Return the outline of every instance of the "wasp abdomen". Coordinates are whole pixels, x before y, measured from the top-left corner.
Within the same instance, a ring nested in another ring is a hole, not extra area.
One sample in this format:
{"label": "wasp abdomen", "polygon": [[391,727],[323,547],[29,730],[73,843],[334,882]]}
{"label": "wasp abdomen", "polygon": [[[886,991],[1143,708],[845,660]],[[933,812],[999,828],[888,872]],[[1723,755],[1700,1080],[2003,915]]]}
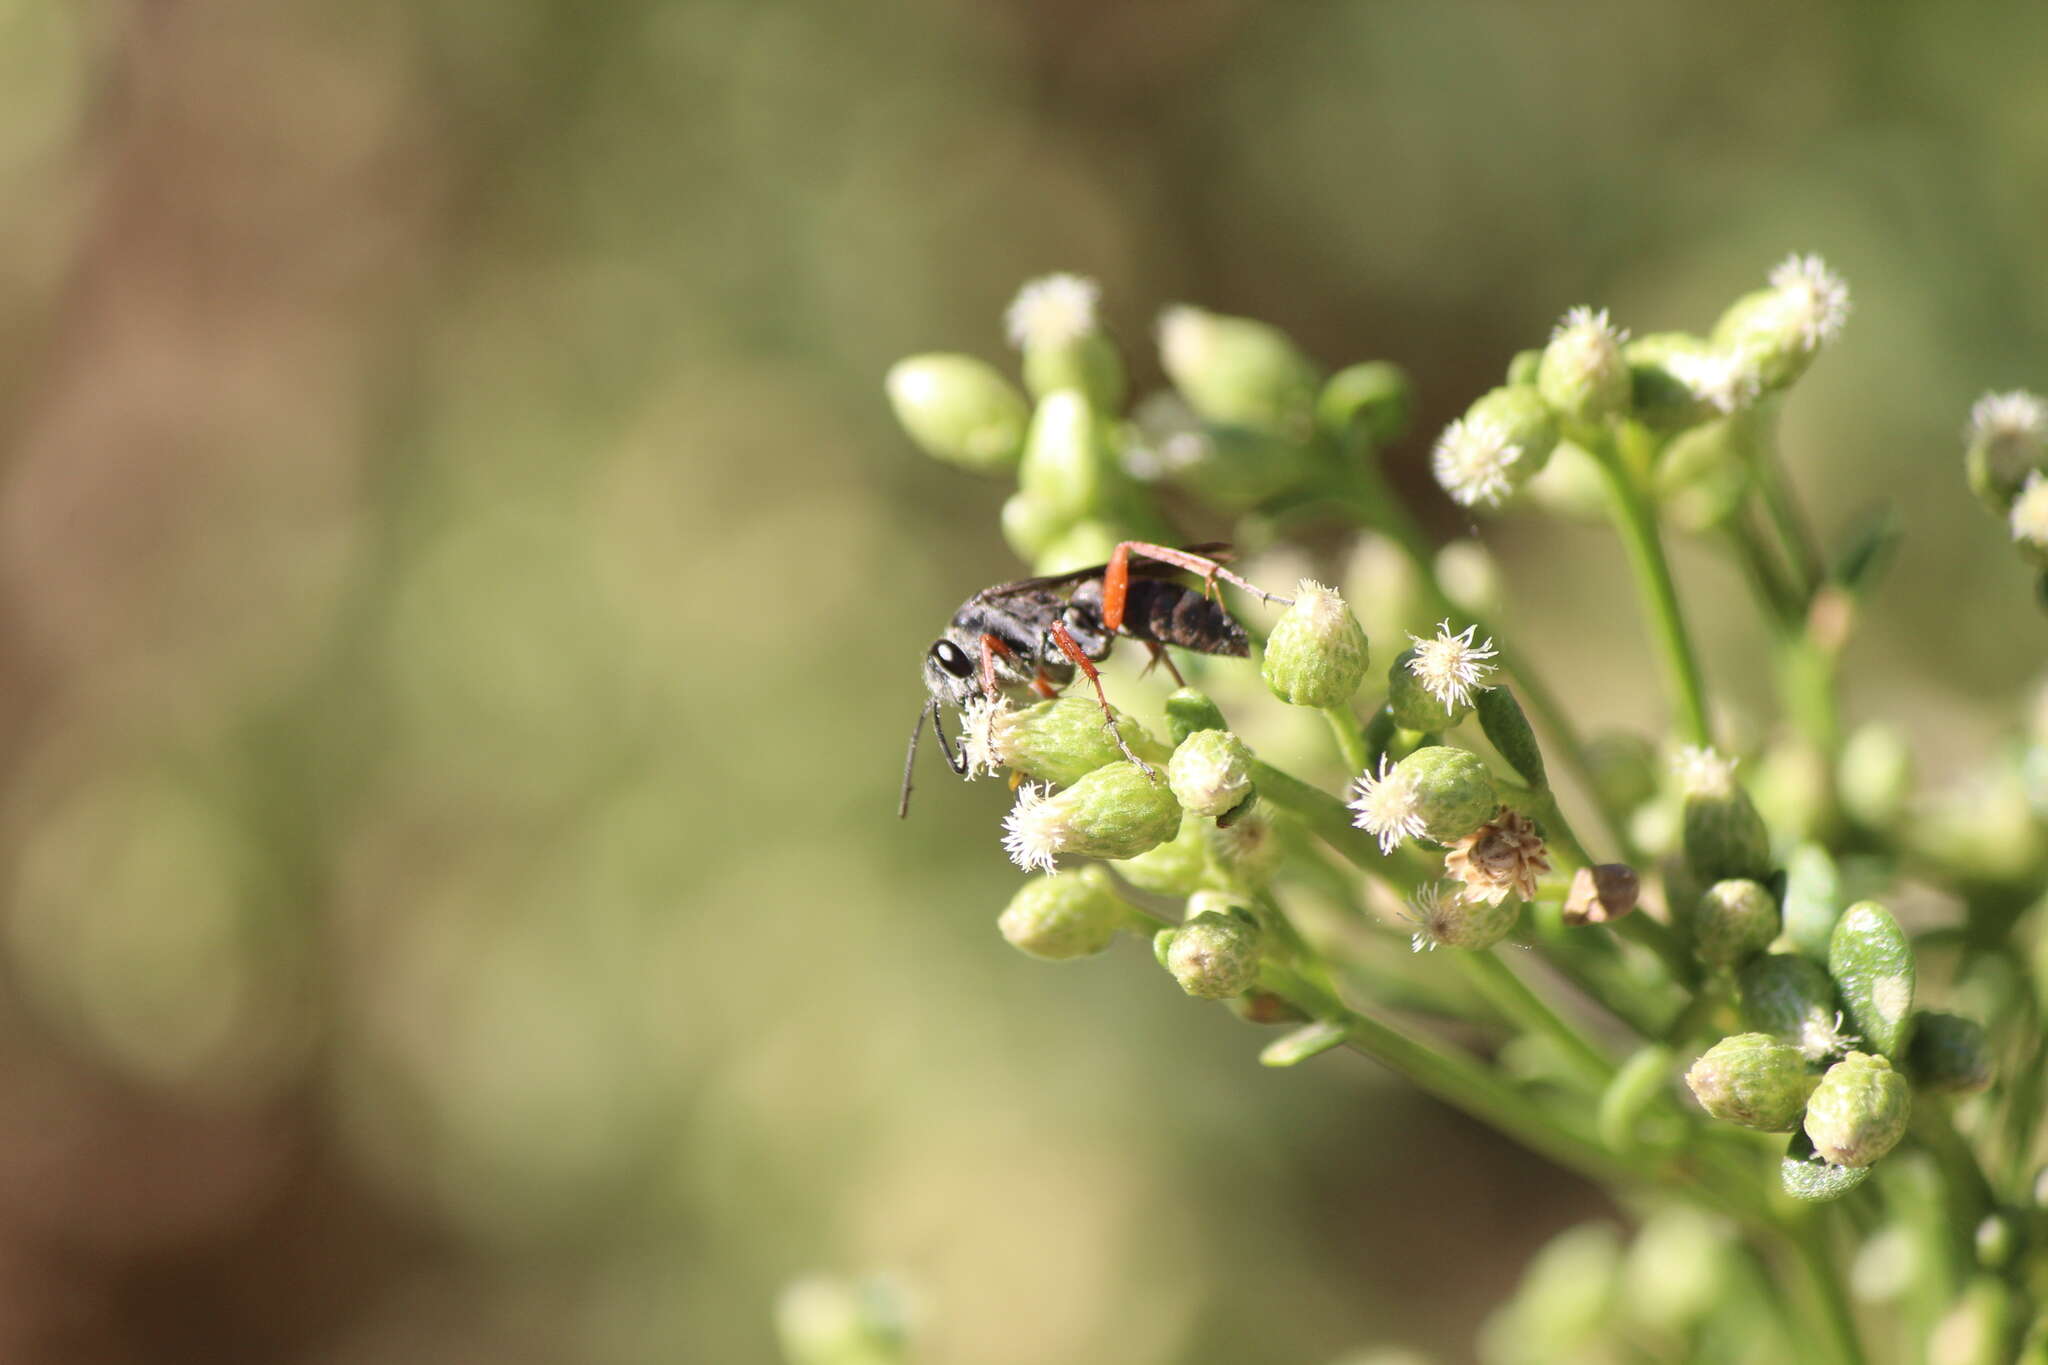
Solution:
{"label": "wasp abdomen", "polygon": [[[1129,583],[1121,632],[1130,637],[1213,655],[1241,657],[1248,655],[1248,640],[1242,628],[1217,601],[1175,582],[1136,578]],[[1084,588],[1099,607],[1099,584],[1089,583]]]}

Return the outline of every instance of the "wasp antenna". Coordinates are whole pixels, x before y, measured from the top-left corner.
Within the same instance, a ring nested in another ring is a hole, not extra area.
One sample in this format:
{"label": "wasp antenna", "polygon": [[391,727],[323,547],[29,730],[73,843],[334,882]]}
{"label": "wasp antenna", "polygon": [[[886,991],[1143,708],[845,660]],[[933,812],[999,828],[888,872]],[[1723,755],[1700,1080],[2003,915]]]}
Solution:
{"label": "wasp antenna", "polygon": [[931,726],[953,772],[957,775],[965,777],[969,771],[968,757],[964,739],[956,746],[949,742],[942,728],[939,702],[935,698],[930,707]]}
{"label": "wasp antenna", "polygon": [[933,715],[935,722],[936,702],[926,706],[921,706],[908,743],[899,804],[899,819],[907,817],[914,776],[914,767],[921,736],[928,714]]}

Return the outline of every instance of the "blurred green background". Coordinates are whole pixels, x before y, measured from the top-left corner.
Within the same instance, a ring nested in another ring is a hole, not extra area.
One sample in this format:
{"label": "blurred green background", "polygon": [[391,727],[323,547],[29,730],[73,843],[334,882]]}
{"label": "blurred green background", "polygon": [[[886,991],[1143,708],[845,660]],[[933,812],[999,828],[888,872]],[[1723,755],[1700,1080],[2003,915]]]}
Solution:
{"label": "blurred green background", "polygon": [[[1819,250],[1855,287],[1856,317],[1787,411],[1793,474],[1827,530],[1895,498],[1911,537],[1850,658],[1851,717],[1899,714],[1936,777],[1987,746],[2042,657],[2026,574],[1961,485],[1958,429],[1983,389],[2048,385],[2048,10],[2037,4],[1254,4],[1246,0],[730,0],[0,0],[0,759],[6,766],[0,1029],[0,1359],[38,1361],[641,1362],[771,1360],[775,1291],[805,1270],[894,1271],[917,1292],[930,1361],[1323,1361],[1364,1342],[1403,1341],[1463,1360],[1476,1323],[1547,1234],[1605,1207],[1593,1191],[1345,1058],[1277,1074],[1252,1064],[1261,1036],[1180,996],[1135,943],[1080,965],[1030,963],[992,930],[1016,875],[998,850],[999,784],[956,785],[932,763],[908,825],[892,809],[922,649],[969,590],[1018,574],[994,523],[1003,490],[920,460],[889,421],[880,377],[905,352],[955,348],[1003,359],[1000,311],[1021,280],[1057,268],[1093,274],[1146,382],[1151,315],[1175,299],[1271,319],[1327,364],[1387,356],[1415,374],[1424,409],[1396,471],[1440,533],[1462,525],[1425,476],[1429,439],[1571,303],[1598,303],[1639,332],[1705,325],[1788,251]],[[1487,525],[1528,645],[1586,715],[1656,725],[1656,682],[1605,536],[1517,520]],[[1732,572],[1686,556],[1713,684],[1755,706],[1769,674]]]}

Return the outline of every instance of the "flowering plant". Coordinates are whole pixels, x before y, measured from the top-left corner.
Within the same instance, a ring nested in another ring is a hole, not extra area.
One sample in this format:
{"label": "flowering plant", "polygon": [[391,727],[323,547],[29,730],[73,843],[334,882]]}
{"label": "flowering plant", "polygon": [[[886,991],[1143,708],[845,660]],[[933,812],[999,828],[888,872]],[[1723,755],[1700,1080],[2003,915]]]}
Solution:
{"label": "flowering plant", "polygon": [[[1182,991],[1283,1030],[1259,1059],[1280,1068],[1347,1047],[1612,1190],[1641,1220],[1629,1246],[1603,1225],[1572,1230],[1542,1253],[1481,1343],[1493,1362],[1581,1359],[2047,1361],[2048,1183],[2039,1171],[2048,956],[2037,943],[2047,848],[2048,717],[2015,718],[2016,746],[1968,798],[1921,801],[1898,730],[1842,721],[1836,667],[1897,531],[1888,519],[1824,548],[1794,495],[1774,438],[1782,403],[1850,315],[1848,288],[1817,256],[1793,256],[1703,333],[1621,331],[1606,312],[1577,306],[1435,439],[1429,465],[1445,496],[1474,515],[1601,516],[1620,536],[1663,676],[1671,735],[1587,734],[1507,632],[1492,564],[1477,539],[1432,546],[1385,476],[1381,455],[1411,424],[1408,379],[1384,361],[1324,373],[1272,326],[1181,305],[1158,320],[1159,359],[1173,386],[1126,409],[1127,377],[1088,280],[1061,274],[1026,285],[1007,315],[1025,386],[969,355],[919,355],[895,366],[886,389],[909,437],[936,459],[1017,482],[1001,516],[1005,539],[1041,575],[1073,574],[1134,542],[1176,542],[1168,509],[1226,523],[1253,579],[1312,566],[1287,547],[1297,531],[1340,529],[1347,538],[1281,611],[1244,606],[1257,664],[1188,657],[1190,686],[1112,680],[1118,698],[1154,697],[1158,716],[1104,715],[1081,694],[1028,704],[992,675],[962,716],[965,774],[1008,774],[1016,794],[1000,843],[1028,878],[996,920],[1004,939],[1037,959],[1081,959],[1138,932]],[[1757,753],[1718,723],[1664,546],[1677,533],[1719,545],[1748,579],[1777,668],[1785,723]],[[2017,392],[1979,402],[1967,432],[1966,477],[2036,568],[2048,568],[2048,406]],[[834,1354],[861,1314],[840,1335],[784,1329],[795,1359],[897,1359],[908,1331]],[[1379,669],[1353,603],[1369,603],[1405,644]],[[1459,1046],[1430,1021],[1476,1024],[1482,1047]]]}

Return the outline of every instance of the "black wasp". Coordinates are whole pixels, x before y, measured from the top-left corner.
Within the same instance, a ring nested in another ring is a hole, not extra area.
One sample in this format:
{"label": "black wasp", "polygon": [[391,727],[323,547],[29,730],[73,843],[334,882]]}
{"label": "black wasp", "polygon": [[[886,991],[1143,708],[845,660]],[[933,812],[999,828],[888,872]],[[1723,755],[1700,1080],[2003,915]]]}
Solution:
{"label": "black wasp", "polygon": [[[1212,655],[1242,657],[1249,653],[1246,633],[1214,596],[1214,580],[1223,579],[1267,601],[1288,601],[1265,592],[1223,566],[1231,547],[1208,543],[1177,549],[1141,542],[1117,544],[1108,563],[1051,576],[1032,578],[985,588],[965,601],[923,659],[923,678],[929,694],[908,744],[899,815],[907,815],[915,757],[924,725],[928,719],[954,773],[967,774],[965,749],[949,741],[941,725],[941,705],[963,707],[978,696],[993,702],[1009,690],[1026,689],[1048,699],[1083,674],[1093,686],[1113,736],[1117,731],[1094,664],[1107,658],[1118,636],[1141,640],[1178,682],[1182,679],[1164,649],[1169,645]],[[1173,579],[1186,572],[1203,579],[1200,591]],[[1145,766],[1117,737],[1131,761]]]}

